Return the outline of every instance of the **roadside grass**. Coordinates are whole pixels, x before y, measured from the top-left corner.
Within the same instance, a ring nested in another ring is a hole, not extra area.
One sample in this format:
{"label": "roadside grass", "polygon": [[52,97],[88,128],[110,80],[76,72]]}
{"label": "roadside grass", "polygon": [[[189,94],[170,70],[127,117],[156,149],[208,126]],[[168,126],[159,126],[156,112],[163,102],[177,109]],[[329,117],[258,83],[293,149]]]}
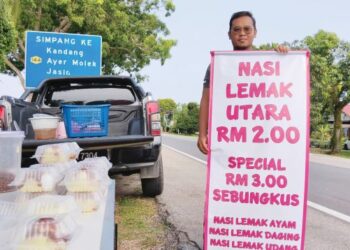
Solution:
{"label": "roadside grass", "polygon": [[116,201],[116,222],[118,225],[118,249],[122,250],[129,249],[160,249],[165,240],[167,227],[163,224],[162,220],[158,214],[158,208],[155,199],[143,197],[126,196],[124,197],[118,197]]}
{"label": "roadside grass", "polygon": [[350,159],[350,150],[340,150],[342,151],[336,154],[331,154],[330,150],[328,149],[324,149],[311,147],[310,150],[311,153],[325,154],[330,155],[337,157],[340,157]]}

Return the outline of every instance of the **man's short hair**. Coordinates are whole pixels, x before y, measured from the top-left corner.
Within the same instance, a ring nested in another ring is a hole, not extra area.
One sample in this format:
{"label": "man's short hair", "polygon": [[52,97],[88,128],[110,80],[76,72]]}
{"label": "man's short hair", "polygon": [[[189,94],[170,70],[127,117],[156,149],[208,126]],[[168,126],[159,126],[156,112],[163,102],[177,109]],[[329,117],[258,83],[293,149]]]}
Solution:
{"label": "man's short hair", "polygon": [[229,31],[231,31],[232,25],[233,20],[237,19],[241,17],[247,16],[251,18],[253,22],[254,29],[256,30],[256,21],[251,12],[247,11],[239,11],[241,12],[237,12],[232,15],[230,20],[229,27]]}

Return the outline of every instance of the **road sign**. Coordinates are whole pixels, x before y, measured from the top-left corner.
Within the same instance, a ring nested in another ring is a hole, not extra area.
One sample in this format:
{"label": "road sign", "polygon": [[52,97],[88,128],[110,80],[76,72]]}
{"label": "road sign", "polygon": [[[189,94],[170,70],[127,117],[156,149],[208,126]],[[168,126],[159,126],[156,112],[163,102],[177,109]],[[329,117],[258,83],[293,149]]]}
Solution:
{"label": "road sign", "polygon": [[26,76],[26,88],[36,88],[44,79],[51,78],[77,76],[97,76],[101,74],[101,56],[102,36],[61,33],[48,32],[26,31],[26,58],[25,62]]}

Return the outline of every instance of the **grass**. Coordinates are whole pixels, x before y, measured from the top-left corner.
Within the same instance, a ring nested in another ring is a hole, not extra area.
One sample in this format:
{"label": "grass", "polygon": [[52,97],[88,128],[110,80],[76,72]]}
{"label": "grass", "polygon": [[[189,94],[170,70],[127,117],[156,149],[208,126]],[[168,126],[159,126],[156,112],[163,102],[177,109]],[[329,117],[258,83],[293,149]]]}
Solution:
{"label": "grass", "polygon": [[157,205],[155,200],[151,198],[127,196],[123,197],[117,198],[116,203],[116,221],[118,225],[118,241],[120,245],[118,243],[118,249],[158,249],[162,244],[164,242],[166,227],[162,222],[158,214]]}
{"label": "grass", "polygon": [[325,154],[334,156],[339,157],[350,159],[350,150],[340,150],[342,151],[336,154],[331,154],[330,150],[329,149],[313,148],[314,147],[310,148],[310,152],[313,153]]}

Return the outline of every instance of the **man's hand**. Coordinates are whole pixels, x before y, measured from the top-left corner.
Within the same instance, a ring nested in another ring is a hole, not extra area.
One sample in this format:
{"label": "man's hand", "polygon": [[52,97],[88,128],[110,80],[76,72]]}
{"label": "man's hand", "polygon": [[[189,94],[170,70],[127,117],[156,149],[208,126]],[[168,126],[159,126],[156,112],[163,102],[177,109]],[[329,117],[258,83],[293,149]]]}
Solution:
{"label": "man's hand", "polygon": [[285,46],[280,44],[280,46],[279,44],[276,48],[275,46],[275,51],[279,53],[285,54],[288,53],[289,49],[289,47]]}
{"label": "man's hand", "polygon": [[199,135],[198,139],[197,144],[198,149],[204,154],[207,154],[208,152],[208,142],[207,135]]}
{"label": "man's hand", "polygon": [[197,145],[199,149],[203,154],[207,154],[208,152],[208,139],[207,135],[208,125],[209,102],[209,88],[203,88],[202,96],[200,105],[199,120],[199,134],[198,138]]}

